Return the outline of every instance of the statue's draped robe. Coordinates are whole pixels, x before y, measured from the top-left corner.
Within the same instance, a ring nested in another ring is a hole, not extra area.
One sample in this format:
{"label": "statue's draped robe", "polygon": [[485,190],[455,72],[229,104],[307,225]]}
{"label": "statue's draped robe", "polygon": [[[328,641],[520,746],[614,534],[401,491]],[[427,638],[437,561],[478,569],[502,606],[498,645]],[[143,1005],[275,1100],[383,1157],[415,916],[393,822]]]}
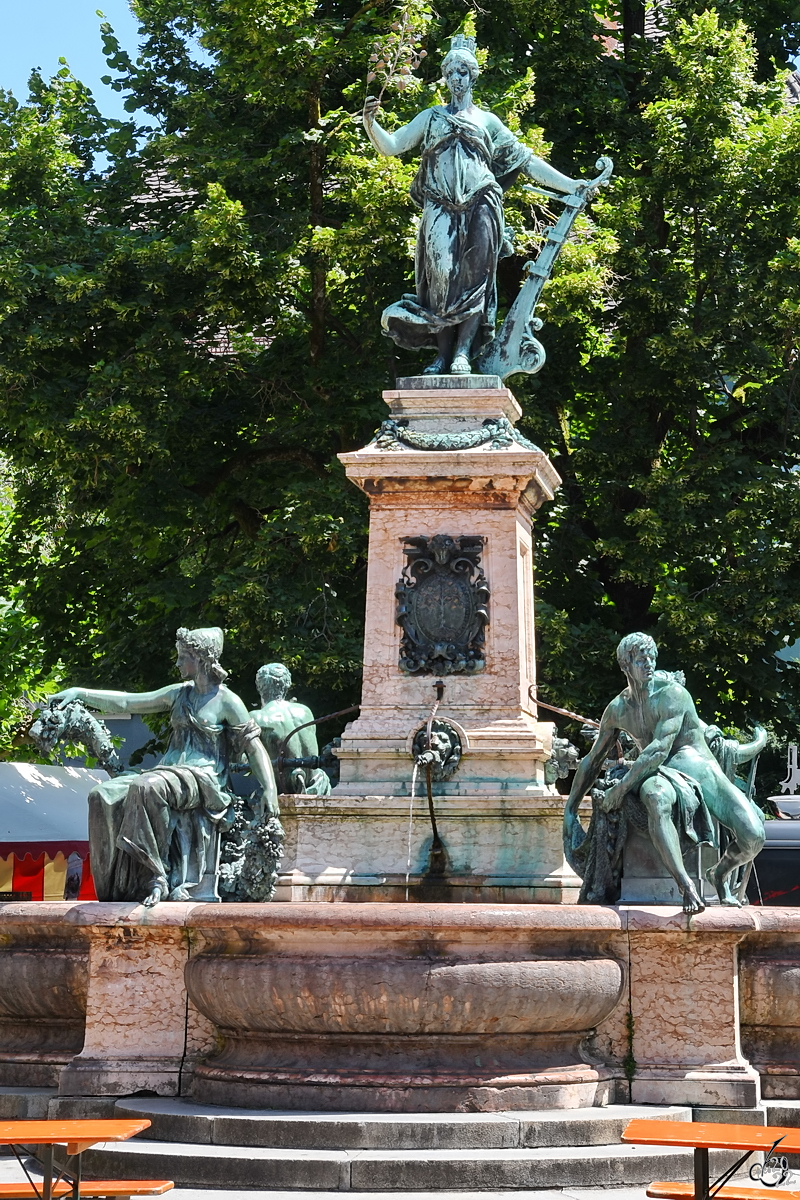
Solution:
{"label": "statue's draped robe", "polygon": [[[619,900],[621,892],[622,856],[630,824],[646,835],[648,830],[648,815],[636,791],[627,794],[620,809],[607,813],[602,810],[599,793],[592,792],[594,810],[584,838],[576,845],[565,847],[569,864],[583,880],[578,903],[614,904]],[[672,818],[680,837],[682,845],[717,844],[715,828],[699,784],[686,774],[674,768],[663,766],[656,773],[671,785],[675,794]],[[613,771],[609,777],[615,782]]]}
{"label": "statue's draped robe", "polygon": [[123,774],[95,787],[89,795],[89,833],[91,866],[98,899],[108,901],[141,901],[158,881],[165,881],[170,899],[188,898],[201,882],[206,871],[216,869],[217,832],[228,827],[233,818],[233,796],[230,788],[229,763],[240,759],[248,744],[260,735],[253,720],[236,726],[211,724],[195,713],[192,703],[193,685],[189,682],[181,687],[172,706],[170,745],[160,764],[143,772]]}
{"label": "statue's draped robe", "polygon": [[415,260],[416,293],[386,308],[382,316],[382,331],[404,349],[436,348],[436,334],[480,313],[481,321],[471,349],[474,354],[493,339],[497,306],[496,273],[498,258],[513,253],[504,225],[502,195],[532,159],[532,152],[503,127],[493,135],[464,113],[450,113],[443,105],[428,109],[428,119],[422,140],[421,162],[411,189],[411,197],[422,209]]}

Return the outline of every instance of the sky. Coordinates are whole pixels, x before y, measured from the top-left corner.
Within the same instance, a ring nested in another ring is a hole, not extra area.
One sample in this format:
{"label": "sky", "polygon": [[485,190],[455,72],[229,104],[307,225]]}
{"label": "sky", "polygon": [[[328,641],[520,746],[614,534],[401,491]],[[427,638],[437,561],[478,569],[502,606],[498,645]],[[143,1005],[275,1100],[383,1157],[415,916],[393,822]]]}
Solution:
{"label": "sky", "polygon": [[102,18],[97,15],[98,6],[114,29],[123,47],[134,56],[137,49],[137,25],[126,0],[0,0],[0,88],[11,91],[21,100],[27,96],[27,79],[32,68],[39,66],[47,78],[59,69],[59,57],[65,57],[74,74],[92,90],[99,108],[107,117],[128,118],[122,107],[124,97],[101,83],[101,76],[109,72],[103,56],[99,28]]}
{"label": "sky", "polygon": [[33,67],[40,67],[46,78],[59,70],[59,57],[65,57],[73,73],[92,90],[99,108],[105,116],[129,119],[122,107],[124,97],[101,83],[101,76],[109,73],[103,54],[99,28],[103,18],[97,16],[97,8],[102,11],[125,49],[134,56],[137,49],[137,25],[126,0],[0,0],[0,88],[12,91],[20,101],[27,97],[27,79]]}

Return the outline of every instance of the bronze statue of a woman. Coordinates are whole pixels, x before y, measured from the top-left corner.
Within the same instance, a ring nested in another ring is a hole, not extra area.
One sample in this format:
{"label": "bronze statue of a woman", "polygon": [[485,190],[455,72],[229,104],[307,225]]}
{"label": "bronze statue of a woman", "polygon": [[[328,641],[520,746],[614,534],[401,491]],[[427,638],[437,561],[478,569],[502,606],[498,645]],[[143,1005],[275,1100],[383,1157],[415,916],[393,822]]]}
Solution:
{"label": "bronze statue of a woman", "polygon": [[70,687],[53,698],[66,703],[77,699],[104,713],[141,713],[169,711],[172,737],[159,765],[138,773],[129,772],[97,785],[89,794],[89,831],[91,864],[98,900],[135,901],[151,906],[163,900],[217,899],[215,888],[219,835],[233,820],[233,794],[230,787],[229,765],[245,756],[261,788],[261,814],[278,815],[277,793],[271,764],[260,738],[260,731],[240,698],[223,684],[227,674],[220,664],[224,633],[220,628],[177,630],[177,665],[182,681],[150,692],[131,693]]}
{"label": "bronze statue of a woman", "polygon": [[508,130],[497,116],[473,103],[472,90],[479,73],[474,38],[458,35],[451,40],[451,49],[443,61],[443,76],[450,93],[450,103],[428,108],[392,134],[377,123],[378,100],[368,96],[363,109],[363,124],[373,146],[383,155],[400,155],[421,146],[420,166],[411,189],[411,197],[422,209],[415,260],[416,294],[408,294],[383,312],[382,330],[399,345],[410,350],[436,346],[438,353],[424,374],[470,374],[472,361],[493,338],[497,307],[496,272],[498,258],[514,253],[504,223],[502,195],[522,173],[558,194],[580,194],[592,185],[563,175],[534,154]]}

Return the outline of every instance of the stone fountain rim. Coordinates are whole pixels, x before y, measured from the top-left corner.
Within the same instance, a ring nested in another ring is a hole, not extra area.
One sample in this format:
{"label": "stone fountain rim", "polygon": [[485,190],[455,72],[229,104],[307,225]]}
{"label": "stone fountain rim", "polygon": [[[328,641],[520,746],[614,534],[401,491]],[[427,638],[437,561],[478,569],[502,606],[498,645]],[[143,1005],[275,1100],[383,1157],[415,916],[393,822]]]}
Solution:
{"label": "stone fountain rim", "polygon": [[184,902],[163,903],[150,910],[134,904],[91,901],[36,901],[0,903],[0,928],[28,927],[43,936],[47,926],[161,930],[193,928],[271,932],[309,930],[424,935],[502,932],[512,935],[567,932],[592,934],[636,932],[641,933],[696,933],[737,938],[752,931],[800,932],[800,908],[736,908],[713,907],[692,918],[672,906],[608,906],[532,904],[464,904],[341,902],[336,904],[311,902],[295,903],[288,902],[220,904]]}

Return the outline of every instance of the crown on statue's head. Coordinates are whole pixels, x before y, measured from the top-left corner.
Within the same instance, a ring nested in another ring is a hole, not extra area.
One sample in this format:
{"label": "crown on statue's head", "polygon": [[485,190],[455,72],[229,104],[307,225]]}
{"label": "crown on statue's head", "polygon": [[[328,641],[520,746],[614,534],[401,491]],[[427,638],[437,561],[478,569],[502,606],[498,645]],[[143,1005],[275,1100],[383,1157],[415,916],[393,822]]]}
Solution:
{"label": "crown on statue's head", "polygon": [[451,52],[462,50],[466,50],[474,55],[476,47],[476,37],[460,34],[451,37]]}

